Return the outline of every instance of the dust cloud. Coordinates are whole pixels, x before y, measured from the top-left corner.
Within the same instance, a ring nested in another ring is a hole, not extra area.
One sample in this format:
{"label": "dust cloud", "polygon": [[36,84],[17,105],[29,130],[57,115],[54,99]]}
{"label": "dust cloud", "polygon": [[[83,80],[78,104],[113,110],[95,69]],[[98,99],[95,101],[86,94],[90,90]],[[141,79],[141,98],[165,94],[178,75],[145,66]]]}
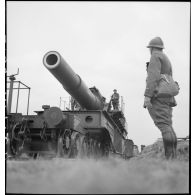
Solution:
{"label": "dust cloud", "polygon": [[148,159],[138,159],[134,158],[127,160],[112,158],[98,160],[92,159],[61,159],[43,160],[45,159],[21,161],[8,160],[6,164],[7,169],[6,178],[6,193],[26,193],[69,194],[79,193],[80,194],[101,194],[110,193],[117,194],[126,193],[130,194],[143,193],[189,193],[189,162],[183,161],[168,161],[160,159],[156,159],[152,158]]}

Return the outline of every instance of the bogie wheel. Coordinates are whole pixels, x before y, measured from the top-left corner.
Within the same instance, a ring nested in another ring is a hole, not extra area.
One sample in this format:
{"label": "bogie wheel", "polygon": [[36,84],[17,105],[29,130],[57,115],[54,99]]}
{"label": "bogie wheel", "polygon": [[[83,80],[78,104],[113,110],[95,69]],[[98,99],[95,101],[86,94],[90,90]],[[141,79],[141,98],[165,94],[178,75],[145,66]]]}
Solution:
{"label": "bogie wheel", "polygon": [[71,150],[71,136],[70,131],[66,131],[61,135],[59,135],[57,142],[57,157],[64,157],[68,158],[70,156]]}
{"label": "bogie wheel", "polygon": [[95,157],[95,151],[96,153],[95,148],[95,143],[96,141],[92,139],[90,139],[90,157]]}
{"label": "bogie wheel", "polygon": [[72,140],[70,157],[74,158],[76,157],[80,157],[81,151],[81,138],[79,134],[80,133],[73,133],[71,137]]}
{"label": "bogie wheel", "polygon": [[14,158],[15,156],[17,158],[21,156],[22,152],[22,143],[23,145],[22,141],[11,140],[13,141],[10,142],[10,151]]}
{"label": "bogie wheel", "polygon": [[99,158],[101,156],[100,143],[97,141],[95,141],[94,144],[94,152],[95,158]]}
{"label": "bogie wheel", "polygon": [[7,137],[9,137],[7,141],[8,141],[7,144],[8,144],[7,147],[9,152],[13,157],[17,158],[21,156],[23,147],[23,142],[24,140],[20,137],[18,133],[20,129],[21,126],[19,124],[15,124],[12,129],[11,135],[9,136]]}
{"label": "bogie wheel", "polygon": [[108,157],[109,155],[110,147],[109,143],[102,143],[100,147],[101,148],[102,156],[103,157]]}
{"label": "bogie wheel", "polygon": [[88,139],[84,136],[82,136],[81,139],[81,145],[80,152],[79,156],[82,158],[84,157],[88,157],[89,155],[89,151],[90,147],[88,141]]}
{"label": "bogie wheel", "polygon": [[39,155],[39,153],[35,153],[31,152],[26,154],[28,155],[27,156],[30,158],[35,159],[33,160],[38,159]]}

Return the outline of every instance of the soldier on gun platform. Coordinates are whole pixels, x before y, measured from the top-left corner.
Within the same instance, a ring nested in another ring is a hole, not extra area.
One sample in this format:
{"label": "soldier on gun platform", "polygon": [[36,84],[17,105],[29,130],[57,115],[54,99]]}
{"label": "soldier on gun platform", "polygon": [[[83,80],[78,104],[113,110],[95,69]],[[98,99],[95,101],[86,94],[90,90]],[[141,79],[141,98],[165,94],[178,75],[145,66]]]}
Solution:
{"label": "soldier on gun platform", "polygon": [[81,108],[78,102],[71,96],[71,110],[76,110],[77,111],[81,109]]}
{"label": "soldier on gun platform", "polygon": [[116,89],[112,90],[114,91],[113,95],[111,96],[111,100],[113,107],[114,110],[119,110],[119,94],[118,94]]}
{"label": "soldier on gun platform", "polygon": [[75,109],[76,101],[71,95],[71,101],[70,99],[71,105],[71,110],[74,110]]}

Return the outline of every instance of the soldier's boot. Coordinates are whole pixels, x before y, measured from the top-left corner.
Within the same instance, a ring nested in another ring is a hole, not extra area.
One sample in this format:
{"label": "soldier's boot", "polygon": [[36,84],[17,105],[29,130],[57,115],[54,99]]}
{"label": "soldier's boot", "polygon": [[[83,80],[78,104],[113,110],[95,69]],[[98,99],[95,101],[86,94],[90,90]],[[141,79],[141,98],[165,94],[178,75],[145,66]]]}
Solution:
{"label": "soldier's boot", "polygon": [[172,135],[174,139],[173,148],[174,154],[174,158],[178,157],[177,156],[177,137],[175,132],[173,128],[174,127],[170,127],[172,128]]}
{"label": "soldier's boot", "polygon": [[169,125],[162,123],[158,123],[157,125],[160,130],[162,134],[163,142],[164,146],[165,156],[167,159],[172,159],[176,157],[177,138],[173,129],[171,125]]}
{"label": "soldier's boot", "polygon": [[171,131],[167,131],[162,133],[164,146],[165,154],[166,159],[171,159],[175,158],[174,143],[174,138]]}

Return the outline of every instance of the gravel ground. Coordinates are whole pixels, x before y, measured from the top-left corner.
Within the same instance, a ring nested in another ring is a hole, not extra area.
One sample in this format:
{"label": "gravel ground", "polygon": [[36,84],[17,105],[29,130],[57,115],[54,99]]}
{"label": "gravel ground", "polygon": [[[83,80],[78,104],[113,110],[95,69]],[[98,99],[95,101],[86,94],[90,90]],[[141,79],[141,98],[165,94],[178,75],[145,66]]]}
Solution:
{"label": "gravel ground", "polygon": [[133,158],[129,160],[126,160],[111,158],[105,160],[83,159],[70,159],[68,160],[64,159],[42,160],[16,161],[11,160],[7,161],[6,188],[6,193],[30,193],[65,194],[67,193],[72,194],[76,193],[83,194],[100,194],[111,193],[120,194],[125,193],[132,194],[141,193],[145,194],[156,193],[189,193],[189,161],[173,160],[175,161],[167,161],[163,159],[155,158]]}

